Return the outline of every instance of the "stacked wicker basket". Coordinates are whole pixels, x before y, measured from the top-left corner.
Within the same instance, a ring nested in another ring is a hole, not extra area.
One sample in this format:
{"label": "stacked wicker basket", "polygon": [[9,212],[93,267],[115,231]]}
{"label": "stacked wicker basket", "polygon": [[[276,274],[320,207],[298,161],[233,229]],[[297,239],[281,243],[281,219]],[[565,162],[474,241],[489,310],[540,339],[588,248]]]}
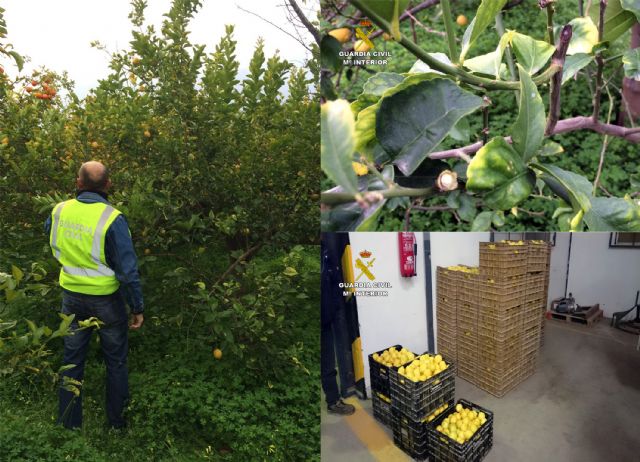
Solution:
{"label": "stacked wicker basket", "polygon": [[549,245],[539,241],[505,241],[498,243],[480,243],[480,268],[474,268],[461,266],[437,269],[437,280],[438,350],[457,361],[459,376],[498,397],[502,396],[534,372],[541,339],[542,326],[548,286]]}

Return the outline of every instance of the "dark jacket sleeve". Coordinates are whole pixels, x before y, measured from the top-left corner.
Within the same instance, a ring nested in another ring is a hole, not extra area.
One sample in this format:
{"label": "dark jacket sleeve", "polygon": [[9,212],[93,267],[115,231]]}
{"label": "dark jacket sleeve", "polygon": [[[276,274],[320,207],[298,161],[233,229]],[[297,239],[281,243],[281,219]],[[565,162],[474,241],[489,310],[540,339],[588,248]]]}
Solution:
{"label": "dark jacket sleeve", "polygon": [[44,226],[45,233],[48,237],[50,235],[52,222],[51,215],[49,215],[46,220]]}
{"label": "dark jacket sleeve", "polygon": [[142,313],[144,309],[144,305],[136,255],[128,225],[124,216],[120,215],[114,221],[108,230],[106,235],[105,252],[107,263],[114,271],[118,280],[121,285],[121,289],[129,306],[134,314]]}

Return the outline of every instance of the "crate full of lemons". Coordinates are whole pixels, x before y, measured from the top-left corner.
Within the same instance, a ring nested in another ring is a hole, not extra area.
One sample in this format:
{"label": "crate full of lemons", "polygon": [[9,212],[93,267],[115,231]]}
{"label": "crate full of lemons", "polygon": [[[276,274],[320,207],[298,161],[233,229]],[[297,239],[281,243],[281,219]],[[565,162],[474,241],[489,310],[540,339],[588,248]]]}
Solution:
{"label": "crate full of lemons", "polygon": [[406,364],[390,371],[390,386],[392,406],[403,414],[415,421],[421,421],[455,398],[455,365],[444,357],[438,354],[427,353],[418,356]]}
{"label": "crate full of lemons", "polygon": [[434,461],[461,462],[482,460],[491,448],[493,441],[493,412],[461,398],[456,405],[442,413],[427,425],[426,428],[430,459]]}
{"label": "crate full of lemons", "polygon": [[413,360],[416,355],[401,345],[396,345],[369,355],[369,363],[370,379],[372,394],[378,393],[390,399],[389,375],[391,369],[399,367]]}

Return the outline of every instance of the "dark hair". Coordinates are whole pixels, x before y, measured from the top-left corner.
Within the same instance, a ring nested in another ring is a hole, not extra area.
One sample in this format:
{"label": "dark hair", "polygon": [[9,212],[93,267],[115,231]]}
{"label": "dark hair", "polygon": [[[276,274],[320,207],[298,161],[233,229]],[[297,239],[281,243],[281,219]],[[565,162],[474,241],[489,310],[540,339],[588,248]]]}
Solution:
{"label": "dark hair", "polygon": [[105,167],[101,170],[90,172],[86,169],[84,163],[79,170],[78,176],[85,190],[103,191],[106,187],[109,180],[109,170]]}

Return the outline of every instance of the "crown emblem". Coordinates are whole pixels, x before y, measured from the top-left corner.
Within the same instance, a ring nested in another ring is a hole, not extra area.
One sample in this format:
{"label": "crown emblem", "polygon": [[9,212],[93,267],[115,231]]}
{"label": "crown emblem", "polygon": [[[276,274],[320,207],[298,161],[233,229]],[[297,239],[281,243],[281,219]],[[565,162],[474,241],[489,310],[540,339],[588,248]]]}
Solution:
{"label": "crown emblem", "polygon": [[373,254],[370,251],[364,250],[359,253],[359,255],[363,258],[368,258]]}

